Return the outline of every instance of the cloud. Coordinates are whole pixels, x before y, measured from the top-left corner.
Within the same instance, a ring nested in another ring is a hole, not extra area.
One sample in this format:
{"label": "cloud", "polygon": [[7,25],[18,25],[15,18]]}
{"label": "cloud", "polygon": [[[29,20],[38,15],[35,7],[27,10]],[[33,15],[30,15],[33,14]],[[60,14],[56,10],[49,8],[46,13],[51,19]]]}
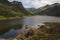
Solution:
{"label": "cloud", "polygon": [[[32,7],[38,8],[44,6],[48,4],[51,5],[51,4],[59,2],[60,4],[60,0],[15,0],[17,1],[21,1],[25,7]],[[28,4],[28,5],[27,6],[27,4]],[[31,6],[29,6],[29,5],[30,5]]]}
{"label": "cloud", "polygon": [[51,5],[51,4],[59,2],[60,4],[60,0],[25,0],[24,4],[29,4],[27,3],[31,4],[36,8],[38,8],[44,6],[48,4]]}
{"label": "cloud", "polygon": [[37,8],[44,6],[48,4],[50,5],[54,3],[60,2],[60,0],[26,0],[26,3],[28,3],[32,4]]}

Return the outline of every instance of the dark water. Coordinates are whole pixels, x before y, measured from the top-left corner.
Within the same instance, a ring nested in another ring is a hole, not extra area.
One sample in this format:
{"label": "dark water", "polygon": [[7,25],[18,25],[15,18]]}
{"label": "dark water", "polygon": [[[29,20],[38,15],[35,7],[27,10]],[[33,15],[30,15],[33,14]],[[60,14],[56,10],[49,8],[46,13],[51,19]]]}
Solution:
{"label": "dark water", "polygon": [[[22,31],[26,30],[25,29],[25,26],[28,25],[30,29],[32,27],[33,28],[34,27],[38,27],[36,25],[40,24],[40,25],[44,23],[45,22],[60,22],[60,17],[56,17],[46,16],[32,16],[30,17],[24,18],[23,21],[23,28],[21,29],[16,30],[12,29],[7,32],[0,37],[5,38],[7,38],[14,37]],[[9,25],[13,25],[21,23],[20,20],[22,19],[18,19],[18,21],[14,19],[13,21],[9,21]]]}
{"label": "dark water", "polygon": [[17,34],[21,33],[20,32],[20,28],[19,30],[10,29],[12,30],[10,30],[2,35],[1,38],[7,38],[5,39],[9,38],[13,38],[17,36]]}
{"label": "dark water", "polygon": [[[4,20],[0,20],[0,25],[9,25],[7,26],[11,27],[18,24],[22,24],[23,22],[23,18],[19,18],[15,19],[10,19]],[[7,38],[14,37],[19,33],[18,30],[10,29],[10,30],[2,35],[0,35],[0,38]]]}
{"label": "dark water", "polygon": [[0,20],[0,26],[2,24],[3,25],[14,26],[12,25],[22,24],[23,22],[23,18],[15,18],[17,19],[12,19]]}

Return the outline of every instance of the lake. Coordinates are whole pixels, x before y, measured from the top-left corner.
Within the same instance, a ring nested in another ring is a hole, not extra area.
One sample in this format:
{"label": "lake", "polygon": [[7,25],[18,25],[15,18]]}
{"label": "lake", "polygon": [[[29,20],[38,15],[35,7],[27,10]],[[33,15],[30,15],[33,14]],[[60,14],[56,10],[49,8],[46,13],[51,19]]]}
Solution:
{"label": "lake", "polygon": [[[22,29],[14,30],[14,29],[12,29],[2,35],[2,36],[0,36],[0,37],[2,37],[2,38],[10,38],[10,37],[14,37],[21,32],[20,32],[25,30],[25,26],[28,25],[29,28],[37,28],[37,26],[36,25],[42,25],[44,22],[60,22],[60,17],[53,17],[53,16],[30,16],[30,17],[27,17],[23,19],[23,26]],[[14,22],[13,24],[15,24],[15,22],[18,23],[22,20],[18,19],[18,22],[17,22],[17,20],[16,21],[13,20]],[[11,21],[10,22],[11,23]],[[20,20],[20,21],[19,20]],[[11,24],[10,25],[11,25]]]}

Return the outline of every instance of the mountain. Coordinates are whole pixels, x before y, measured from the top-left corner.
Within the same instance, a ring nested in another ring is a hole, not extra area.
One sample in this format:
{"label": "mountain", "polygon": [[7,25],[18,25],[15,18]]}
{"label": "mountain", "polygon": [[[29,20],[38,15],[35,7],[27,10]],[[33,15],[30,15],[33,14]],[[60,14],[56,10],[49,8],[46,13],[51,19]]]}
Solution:
{"label": "mountain", "polygon": [[25,8],[27,11],[31,12],[36,9],[34,8]]}
{"label": "mountain", "polygon": [[39,15],[43,15],[54,16],[60,16],[60,3],[54,3],[56,4],[48,5],[47,5],[43,7],[37,9],[32,12]]}
{"label": "mountain", "polygon": [[0,0],[0,18],[2,16],[3,17],[7,17],[5,18],[10,17],[14,17],[18,16],[21,17],[25,15],[26,16],[31,15],[31,13],[26,10],[25,9],[22,4],[21,2],[16,1],[10,2],[7,0]]}
{"label": "mountain", "polygon": [[13,1],[12,4],[14,10],[22,13],[26,15],[32,14],[26,10],[23,6],[21,2],[15,1]]}

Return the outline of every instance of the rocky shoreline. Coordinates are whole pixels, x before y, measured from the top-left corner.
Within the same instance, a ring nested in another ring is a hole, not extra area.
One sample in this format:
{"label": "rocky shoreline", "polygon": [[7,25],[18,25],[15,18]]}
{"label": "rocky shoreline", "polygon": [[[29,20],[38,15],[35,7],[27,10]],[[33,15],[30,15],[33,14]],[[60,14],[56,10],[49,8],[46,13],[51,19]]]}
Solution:
{"label": "rocky shoreline", "polygon": [[34,29],[34,28],[27,31],[25,31],[16,36],[16,39],[19,40],[56,40],[60,39],[59,35],[60,37],[59,32],[60,34],[59,30],[60,31],[59,27],[60,29],[60,23],[45,23],[45,25],[43,25],[39,28],[38,29]]}
{"label": "rocky shoreline", "polygon": [[32,28],[34,29],[31,29],[24,31],[19,34],[14,38],[4,39],[0,39],[1,40],[60,40],[60,23],[45,23],[45,25],[40,25],[42,26],[36,29]]}

